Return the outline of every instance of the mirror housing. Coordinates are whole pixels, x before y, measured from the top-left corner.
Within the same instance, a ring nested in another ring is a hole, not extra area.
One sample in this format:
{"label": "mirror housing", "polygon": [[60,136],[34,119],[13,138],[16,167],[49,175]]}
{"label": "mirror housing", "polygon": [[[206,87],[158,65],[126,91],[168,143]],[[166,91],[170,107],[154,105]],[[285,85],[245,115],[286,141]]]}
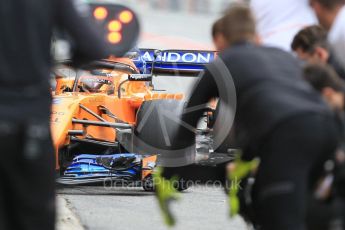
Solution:
{"label": "mirror housing", "polygon": [[123,56],[128,58],[131,59],[135,59],[140,57],[140,53],[136,51],[132,51],[128,52]]}
{"label": "mirror housing", "polygon": [[[157,60],[157,58],[161,55],[161,51],[159,50],[154,50],[153,55],[153,60],[151,66],[151,73],[149,74],[132,74],[128,76],[128,80],[131,81],[144,81],[151,82],[153,77],[153,72],[155,63]],[[139,55],[141,54],[138,52],[132,52]]]}

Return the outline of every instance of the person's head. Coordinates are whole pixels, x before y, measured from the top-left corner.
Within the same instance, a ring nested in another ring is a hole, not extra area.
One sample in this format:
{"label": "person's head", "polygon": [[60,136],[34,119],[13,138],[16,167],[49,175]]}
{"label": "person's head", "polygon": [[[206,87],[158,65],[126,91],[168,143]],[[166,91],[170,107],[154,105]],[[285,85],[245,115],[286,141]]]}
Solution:
{"label": "person's head", "polygon": [[291,45],[292,50],[296,53],[298,57],[302,60],[312,64],[327,63],[330,56],[330,50],[329,45],[327,39],[327,31],[320,26],[316,25],[312,25],[314,26],[309,26],[299,31],[295,36]]}
{"label": "person's head", "polygon": [[310,0],[310,4],[312,8],[313,8],[318,19],[321,25],[327,29],[328,30],[330,29],[341,7],[345,4],[345,0]]}
{"label": "person's head", "polygon": [[254,17],[249,7],[245,5],[241,4],[240,5],[232,5],[226,12],[222,18],[221,21],[222,34],[226,43],[228,47],[236,43],[243,42],[251,42],[255,43],[257,41],[256,30],[256,25]]}
{"label": "person's head", "polygon": [[215,46],[218,51],[222,51],[228,47],[227,43],[223,34],[222,25],[223,27],[222,20],[224,18],[219,18],[213,25],[212,30],[212,34],[213,42]]}
{"label": "person's head", "polygon": [[326,64],[321,65],[317,65],[309,65],[304,68],[304,76],[305,80],[311,84],[313,88],[320,92],[321,94],[333,109],[338,110],[343,110],[345,107],[344,95],[345,91],[345,83],[337,74],[332,67]]}

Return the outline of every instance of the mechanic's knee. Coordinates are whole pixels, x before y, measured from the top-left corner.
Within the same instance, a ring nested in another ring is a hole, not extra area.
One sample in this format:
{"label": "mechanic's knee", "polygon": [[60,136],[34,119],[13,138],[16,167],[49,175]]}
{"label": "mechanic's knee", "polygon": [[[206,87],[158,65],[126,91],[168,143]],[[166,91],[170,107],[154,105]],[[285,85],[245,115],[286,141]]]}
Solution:
{"label": "mechanic's knee", "polygon": [[305,230],[304,224],[305,206],[303,203],[303,194],[300,194],[299,191],[303,191],[298,189],[296,184],[291,181],[283,181],[270,184],[265,186],[260,189],[256,195],[256,200],[254,200],[256,212],[258,215],[258,221],[262,226],[264,230]]}
{"label": "mechanic's knee", "polygon": [[282,182],[274,183],[264,187],[260,192],[259,190],[258,198],[259,203],[268,199],[274,198],[276,196],[283,196],[287,195],[292,194],[296,191],[295,186],[296,186],[293,182],[285,181],[287,182]]}

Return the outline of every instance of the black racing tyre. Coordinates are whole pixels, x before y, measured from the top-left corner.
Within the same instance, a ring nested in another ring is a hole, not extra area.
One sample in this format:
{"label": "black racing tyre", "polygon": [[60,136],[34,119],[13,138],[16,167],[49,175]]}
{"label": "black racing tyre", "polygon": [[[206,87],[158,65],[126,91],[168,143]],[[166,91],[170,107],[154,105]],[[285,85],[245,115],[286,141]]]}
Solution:
{"label": "black racing tyre", "polygon": [[[142,186],[144,190],[148,192],[152,192],[155,191],[154,182],[153,184],[153,179],[152,175],[150,175],[146,177],[142,180]],[[184,180],[180,180],[173,184],[176,190],[177,190],[181,192],[187,190],[189,188],[189,184]]]}
{"label": "black racing tyre", "polygon": [[152,175],[149,175],[145,177],[142,181],[142,186],[145,191],[152,192],[154,191],[154,186],[153,179]]}
{"label": "black racing tyre", "polygon": [[178,191],[182,192],[180,191],[184,191],[188,189],[189,187],[188,181],[186,181],[181,179],[175,184],[175,187]]}
{"label": "black racing tyre", "polygon": [[[195,154],[195,135],[190,128],[181,125],[180,118],[184,108],[185,102],[178,100],[162,100],[145,101],[138,110],[137,117],[137,123],[134,131],[133,140],[133,151],[140,154],[159,154],[159,160],[162,166],[173,167],[178,167],[180,163],[185,165],[194,163],[193,154]],[[179,132],[181,138],[175,138]],[[166,165],[171,163],[173,165]],[[163,166],[163,161],[165,162]]]}
{"label": "black racing tyre", "polygon": [[59,170],[59,176],[63,176],[65,172],[65,171],[70,163],[69,160],[68,153],[69,155],[68,148],[66,147],[59,149],[58,154],[58,159],[59,163],[58,161],[60,167]]}

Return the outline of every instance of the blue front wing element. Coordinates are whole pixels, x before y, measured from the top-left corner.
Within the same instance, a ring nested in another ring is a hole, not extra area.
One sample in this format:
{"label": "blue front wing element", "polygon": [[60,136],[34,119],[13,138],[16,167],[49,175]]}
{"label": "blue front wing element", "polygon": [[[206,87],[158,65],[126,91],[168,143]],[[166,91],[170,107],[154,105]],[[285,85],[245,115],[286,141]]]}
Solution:
{"label": "blue front wing element", "polygon": [[[76,156],[73,160],[70,166],[65,170],[64,176],[58,179],[58,182],[62,184],[76,184],[95,183],[104,182],[105,179],[108,179],[120,181],[130,181],[139,180],[141,173],[141,164],[142,156],[131,153],[126,154],[100,155],[94,155],[84,154]],[[121,158],[132,158],[135,157],[135,159],[129,166],[124,169],[120,170],[115,170],[105,166],[96,159],[103,158],[109,158],[115,160]]]}

